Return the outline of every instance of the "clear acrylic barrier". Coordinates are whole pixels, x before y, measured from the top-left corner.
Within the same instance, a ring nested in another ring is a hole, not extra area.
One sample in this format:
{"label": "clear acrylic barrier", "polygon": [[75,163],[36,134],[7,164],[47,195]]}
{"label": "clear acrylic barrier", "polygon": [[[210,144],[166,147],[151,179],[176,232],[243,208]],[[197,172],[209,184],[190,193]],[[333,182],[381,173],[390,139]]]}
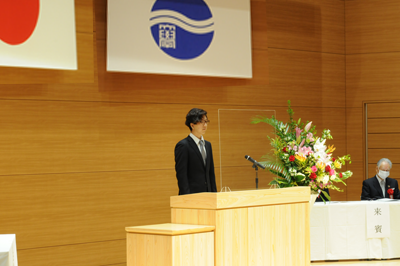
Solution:
{"label": "clear acrylic barrier", "polygon": [[[219,137],[220,171],[220,191],[226,191],[249,190],[256,189],[256,171],[253,167],[253,163],[245,159],[245,155],[250,155],[255,161],[261,161],[262,156],[271,153],[271,147],[268,136],[275,137],[274,128],[266,123],[251,124],[252,118],[260,115],[266,117],[276,116],[276,110],[259,110],[237,109],[218,109]],[[274,176],[266,170],[258,168],[258,188],[262,189],[271,188],[268,184]]]}

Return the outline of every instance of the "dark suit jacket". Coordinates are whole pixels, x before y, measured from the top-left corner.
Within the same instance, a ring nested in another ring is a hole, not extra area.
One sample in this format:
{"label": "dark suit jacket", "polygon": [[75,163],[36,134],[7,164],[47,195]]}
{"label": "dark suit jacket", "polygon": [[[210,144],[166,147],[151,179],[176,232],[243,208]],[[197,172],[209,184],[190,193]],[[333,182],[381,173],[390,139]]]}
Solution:
{"label": "dark suit jacket", "polygon": [[363,181],[363,185],[362,189],[361,200],[379,199],[382,198],[389,198],[389,194],[388,196],[387,191],[389,188],[395,188],[394,191],[393,198],[396,199],[400,199],[400,192],[398,187],[398,183],[396,179],[389,178],[386,178],[385,193],[385,195],[382,194],[382,190],[376,176],[373,177]]}
{"label": "dark suit jacket", "polygon": [[204,165],[202,156],[194,140],[189,135],[188,137],[178,142],[175,148],[175,167],[179,190],[179,195],[203,192],[217,192],[215,177],[214,166],[211,143],[205,140],[205,146],[207,158],[206,159],[206,165]]}

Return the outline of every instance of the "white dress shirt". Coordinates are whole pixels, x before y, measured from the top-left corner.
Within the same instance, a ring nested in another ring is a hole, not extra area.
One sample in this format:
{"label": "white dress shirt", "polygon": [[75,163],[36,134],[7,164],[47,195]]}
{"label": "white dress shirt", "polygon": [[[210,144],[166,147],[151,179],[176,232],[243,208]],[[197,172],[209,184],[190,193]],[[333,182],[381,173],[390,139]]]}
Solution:
{"label": "white dress shirt", "polygon": [[377,178],[380,185],[383,193],[383,197],[385,197],[385,180],[379,178],[377,174],[376,177]]}
{"label": "white dress shirt", "polygon": [[[190,133],[190,137],[194,140],[196,144],[199,149],[199,150],[201,154],[200,141],[201,140],[205,141],[204,140],[203,136],[201,136],[201,139],[197,138],[194,134]],[[205,143],[204,141],[204,151],[206,155]]]}

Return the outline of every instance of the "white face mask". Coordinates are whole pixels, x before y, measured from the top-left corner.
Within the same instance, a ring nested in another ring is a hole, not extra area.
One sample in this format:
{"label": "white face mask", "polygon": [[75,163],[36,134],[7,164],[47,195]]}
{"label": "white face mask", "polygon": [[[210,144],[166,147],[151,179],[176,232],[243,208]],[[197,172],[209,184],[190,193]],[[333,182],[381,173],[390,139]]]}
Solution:
{"label": "white face mask", "polygon": [[385,179],[389,176],[390,172],[386,171],[379,170],[379,173],[378,174],[380,178]]}

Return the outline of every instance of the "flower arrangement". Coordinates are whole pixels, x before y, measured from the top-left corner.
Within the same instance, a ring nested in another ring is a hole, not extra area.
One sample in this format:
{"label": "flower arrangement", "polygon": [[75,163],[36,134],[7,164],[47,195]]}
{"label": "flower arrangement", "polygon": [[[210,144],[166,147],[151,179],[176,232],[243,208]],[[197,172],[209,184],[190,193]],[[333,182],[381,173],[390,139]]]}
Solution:
{"label": "flower arrangement", "polygon": [[276,136],[275,138],[268,137],[271,143],[273,153],[273,157],[266,155],[262,157],[263,162],[260,162],[272,173],[277,176],[269,184],[281,187],[306,186],[310,186],[311,190],[324,195],[326,199],[330,200],[329,195],[323,190],[327,188],[338,191],[343,191],[334,184],[339,183],[347,184],[343,181],[354,174],[350,171],[341,172],[340,170],[347,160],[351,164],[350,154],[340,157],[333,157],[333,153],[336,149],[334,145],[326,146],[325,144],[327,140],[333,139],[329,129],[324,129],[320,137],[317,136],[317,132],[312,122],[307,121],[306,125],[301,122],[301,117],[297,122],[293,120],[293,116],[294,112],[291,108],[290,101],[288,101],[288,112],[290,120],[287,124],[279,121],[273,117],[269,118],[259,116],[252,118],[252,124],[256,124],[262,122],[266,123],[274,127]]}

